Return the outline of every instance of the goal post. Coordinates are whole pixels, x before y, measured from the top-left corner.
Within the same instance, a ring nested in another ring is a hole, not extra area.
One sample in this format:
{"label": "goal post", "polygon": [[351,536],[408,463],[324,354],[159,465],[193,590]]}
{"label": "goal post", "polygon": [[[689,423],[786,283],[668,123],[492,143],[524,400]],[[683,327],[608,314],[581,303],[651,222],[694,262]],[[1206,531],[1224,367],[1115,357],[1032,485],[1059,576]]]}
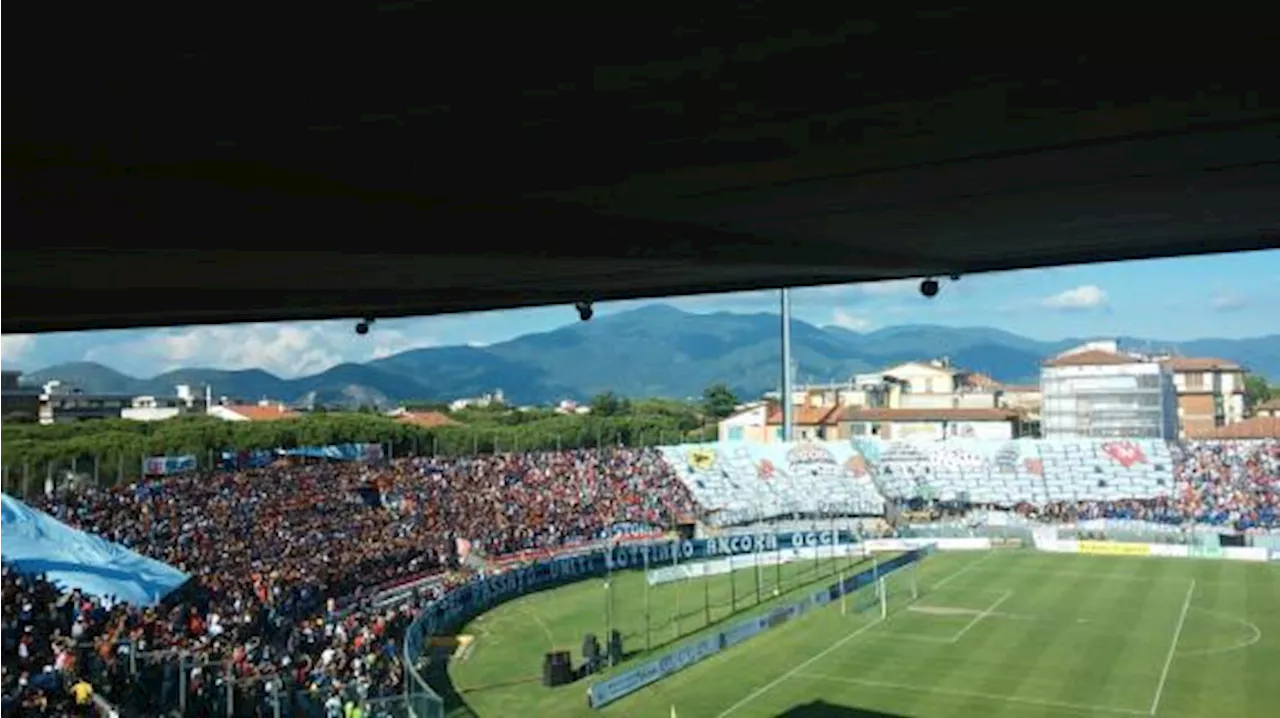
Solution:
{"label": "goal post", "polygon": [[909,565],[891,573],[875,575],[871,582],[846,594],[842,592],[840,599],[840,610],[842,615],[847,615],[850,609],[859,614],[876,613],[883,621],[892,611],[900,609],[919,598],[920,592],[915,566]]}

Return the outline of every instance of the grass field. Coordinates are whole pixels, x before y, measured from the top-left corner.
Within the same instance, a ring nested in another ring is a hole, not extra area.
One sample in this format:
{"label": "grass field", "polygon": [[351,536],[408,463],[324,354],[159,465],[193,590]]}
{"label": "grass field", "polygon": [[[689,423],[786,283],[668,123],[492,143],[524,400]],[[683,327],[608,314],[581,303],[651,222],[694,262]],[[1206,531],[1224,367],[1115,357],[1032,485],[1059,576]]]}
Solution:
{"label": "grass field", "polygon": [[[724,652],[595,712],[585,705],[586,681],[551,690],[538,684],[542,655],[553,648],[571,650],[577,662],[584,632],[604,633],[606,592],[596,580],[524,597],[495,609],[462,630],[476,638],[466,659],[452,661],[448,671],[464,705],[453,706],[453,716],[670,716],[673,705],[681,718],[740,716],[1265,716],[1280,707],[1280,566],[1219,561],[1061,555],[1010,551],[936,554],[915,567],[919,596],[912,600],[905,571],[890,575],[887,619],[877,611],[841,613],[837,606],[826,607]],[[692,634],[705,627],[704,593],[711,595],[712,623],[725,621],[729,590],[754,602],[755,571],[726,576],[667,585],[654,591],[649,598],[651,630],[674,644],[674,613],[681,613],[681,633]],[[630,650],[643,647],[644,606],[642,577],[636,573],[614,577],[612,612]],[[822,585],[817,574],[834,573],[848,565],[827,559],[819,571],[812,565],[783,567],[783,587]],[[778,576],[770,567],[761,572],[763,604],[744,607],[739,617],[768,608]]]}

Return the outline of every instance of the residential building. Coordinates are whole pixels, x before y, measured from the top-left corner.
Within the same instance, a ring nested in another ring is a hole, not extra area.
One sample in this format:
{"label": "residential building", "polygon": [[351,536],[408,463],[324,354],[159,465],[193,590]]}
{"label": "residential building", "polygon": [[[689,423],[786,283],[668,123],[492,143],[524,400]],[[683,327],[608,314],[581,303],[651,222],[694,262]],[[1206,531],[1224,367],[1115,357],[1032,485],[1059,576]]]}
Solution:
{"label": "residential building", "polygon": [[39,417],[41,392],[35,388],[23,386],[20,382],[22,372],[14,370],[5,370],[0,373],[0,415],[6,421],[18,421],[35,422]]}
{"label": "residential building", "polygon": [[1039,385],[1006,385],[1002,387],[998,400],[998,408],[1008,409],[1018,412],[1020,416],[1020,424],[1019,435],[1023,437],[1041,437],[1041,417],[1043,406],[1043,395]]}
{"label": "residential building", "polygon": [[210,408],[208,414],[227,421],[265,421],[298,418],[300,414],[287,408],[281,403],[262,400],[257,405],[238,404],[216,405]]}
{"label": "residential building", "polygon": [[131,405],[133,396],[126,394],[90,394],[56,380],[46,383],[38,395],[38,420],[40,424],[49,425],[99,419],[121,418],[122,410]]}
{"label": "residential building", "polygon": [[753,402],[743,406],[729,416],[719,422],[718,427],[718,437],[721,442],[738,441],[746,441],[762,443],[767,441],[767,421],[771,404],[764,402]]}
{"label": "residential building", "polygon": [[889,382],[889,397],[881,406],[888,408],[917,409],[996,409],[1002,385],[985,375],[954,367],[947,357],[926,362],[909,362],[886,369],[882,373]]}
{"label": "residential building", "polygon": [[1261,403],[1254,407],[1253,413],[1255,417],[1267,417],[1276,418],[1280,417],[1280,397],[1276,397]]}
{"label": "residential building", "polygon": [[206,413],[210,400],[208,386],[204,396],[195,393],[189,385],[177,385],[173,396],[161,397],[144,395],[133,397],[130,405],[121,411],[122,418],[139,421],[159,421],[185,415]]}
{"label": "residential building", "polygon": [[[1004,403],[1005,389],[998,381],[980,373],[957,368],[946,357],[930,361],[907,362],[876,372],[852,376],[847,382],[799,387],[793,393],[793,436],[798,440],[812,438],[838,439],[852,436],[909,436],[1009,438],[1035,432],[1034,418],[1029,424],[1026,409]],[[781,411],[772,403],[746,406],[720,423],[719,432],[721,441],[776,441],[781,435]],[[846,420],[847,411],[868,410],[859,420]]]}
{"label": "residential building", "polygon": [[496,405],[505,405],[505,400],[504,393],[500,388],[493,392],[484,394],[478,397],[472,397],[457,399],[449,403],[449,407],[451,411],[457,411],[468,408],[485,408]]}
{"label": "residential building", "polygon": [[1004,440],[1019,438],[1022,430],[1021,415],[1017,410],[993,408],[846,408],[840,417],[838,434],[840,438],[878,438],[886,440],[934,440],[967,439]]}
{"label": "residential building", "polygon": [[[759,443],[773,443],[783,441],[783,409],[775,403],[761,403],[745,407],[719,423],[719,437],[721,441],[749,441]],[[793,407],[792,416],[793,440],[818,440],[839,438],[837,432],[841,408],[836,406],[816,407],[802,405]]]}
{"label": "residential building", "polygon": [[1177,437],[1177,402],[1172,370],[1165,363],[1138,355],[1120,352],[1115,342],[1096,342],[1067,351],[1043,363],[1041,379],[1042,400],[1041,431],[1044,438],[1159,438],[1169,440]]}
{"label": "residential building", "polygon": [[1177,396],[1180,437],[1191,438],[1205,435],[1217,428],[1243,421],[1245,417],[1245,369],[1238,364],[1227,360],[1212,358],[1169,357],[1163,361],[1172,369]]}

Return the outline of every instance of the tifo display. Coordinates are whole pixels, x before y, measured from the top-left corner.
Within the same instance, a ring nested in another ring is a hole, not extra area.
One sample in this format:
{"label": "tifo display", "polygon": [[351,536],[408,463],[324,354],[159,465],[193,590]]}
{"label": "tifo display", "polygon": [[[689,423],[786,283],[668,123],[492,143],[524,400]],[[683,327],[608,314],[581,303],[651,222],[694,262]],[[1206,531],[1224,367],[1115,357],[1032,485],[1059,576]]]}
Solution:
{"label": "tifo display", "polygon": [[[1166,444],[1146,441],[988,442],[958,440],[934,443],[858,441],[762,445],[691,445],[639,450],[623,448],[390,460],[375,451],[290,456],[271,465],[172,475],[128,485],[50,493],[22,507],[138,555],[108,571],[87,562],[103,552],[65,550],[66,560],[41,563],[7,546],[21,523],[5,515],[5,622],[24,639],[5,646],[6,675],[39,676],[16,693],[24,703],[70,700],[69,686],[86,677],[98,695],[138,714],[225,712],[227,704],[266,707],[279,716],[309,715],[349,703],[426,716],[437,709],[425,682],[447,680],[438,657],[467,644],[467,666],[479,665],[501,632],[484,635],[473,625],[501,606],[572,590],[586,579],[596,587],[593,625],[572,638],[571,648],[593,633],[605,658],[594,664],[593,703],[598,707],[681,669],[755,649],[736,646],[746,638],[774,645],[772,626],[817,621],[847,594],[857,616],[877,603],[890,623],[894,598],[912,593],[852,584],[834,593],[819,590],[865,575],[869,549],[920,556],[937,542],[888,535],[904,528],[903,513],[924,508],[971,518],[998,509],[1033,528],[1111,518],[1242,537],[1280,526],[1280,442]],[[1090,536],[1027,542],[1062,561],[1195,557],[1259,563],[1275,556],[1264,548],[1202,542],[1189,546],[1105,541]],[[1019,599],[977,592],[960,603],[901,609],[914,620],[961,621],[944,645],[979,617],[978,627]],[[191,579],[174,591],[122,601],[125,583],[138,583],[119,566],[148,566],[142,559],[166,564]],[[616,582],[629,583],[631,595],[668,603],[620,609]],[[545,626],[545,644],[528,667],[561,650],[554,626]],[[474,641],[437,642],[465,626]],[[754,521],[787,522],[770,528],[740,526]],[[952,546],[983,551],[990,543]]]}

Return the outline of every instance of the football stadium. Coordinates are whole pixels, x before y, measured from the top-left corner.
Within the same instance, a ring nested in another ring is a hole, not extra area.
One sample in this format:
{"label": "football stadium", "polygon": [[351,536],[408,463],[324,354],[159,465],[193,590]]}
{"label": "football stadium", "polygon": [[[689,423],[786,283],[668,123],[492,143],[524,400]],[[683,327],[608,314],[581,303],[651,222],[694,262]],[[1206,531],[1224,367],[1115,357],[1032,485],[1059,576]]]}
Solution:
{"label": "football stadium", "polygon": [[152,457],[142,482],[39,492],[26,502],[4,496],[5,626],[17,632],[5,656],[54,696],[62,677],[76,676],[119,715],[426,716],[591,715],[717,716],[1204,715],[1209,708],[1261,716],[1280,696],[1269,671],[1280,658],[1280,546],[1275,539],[1280,441],[902,441],[856,439],[763,444],[736,442],[395,459],[380,445],[336,446],[281,452],[225,452],[209,472],[192,456]]}
{"label": "football stadium", "polygon": [[390,2],[208,8],[196,3],[10,3],[11,24],[35,36],[8,77],[0,385],[3,591],[0,718],[876,718],[1037,717],[1261,718],[1280,709],[1280,112],[1273,17],[1167,5],[1152,13],[894,4],[703,3],[670,5]]}

